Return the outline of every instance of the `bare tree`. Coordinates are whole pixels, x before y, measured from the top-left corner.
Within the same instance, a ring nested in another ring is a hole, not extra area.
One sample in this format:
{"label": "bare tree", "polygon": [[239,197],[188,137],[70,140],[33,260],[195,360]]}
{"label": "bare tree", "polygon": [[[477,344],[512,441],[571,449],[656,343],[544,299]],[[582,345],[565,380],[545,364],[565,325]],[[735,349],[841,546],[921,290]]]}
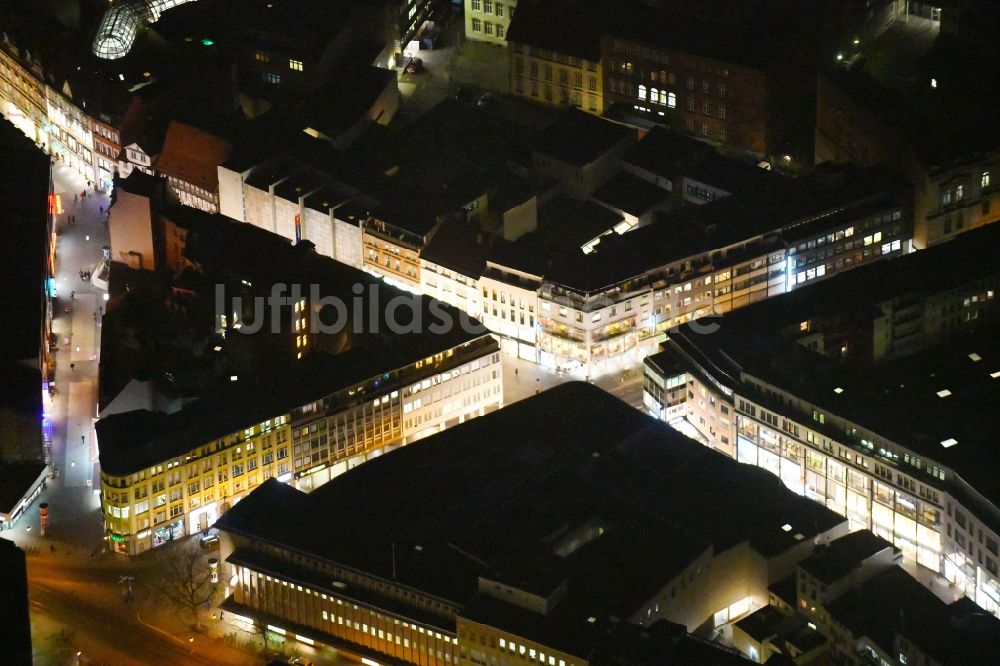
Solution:
{"label": "bare tree", "polygon": [[209,604],[216,589],[211,582],[211,573],[208,565],[197,550],[185,545],[172,550],[161,552],[158,559],[157,573],[154,578],[151,585],[154,591],[167,598],[179,611],[188,613],[195,628],[200,626],[199,611]]}

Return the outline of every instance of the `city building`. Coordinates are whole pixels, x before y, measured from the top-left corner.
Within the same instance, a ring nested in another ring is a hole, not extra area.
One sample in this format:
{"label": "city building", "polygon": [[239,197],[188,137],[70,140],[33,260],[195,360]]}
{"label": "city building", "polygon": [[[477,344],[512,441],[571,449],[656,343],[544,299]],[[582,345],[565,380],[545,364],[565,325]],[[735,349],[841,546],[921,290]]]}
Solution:
{"label": "city building", "polygon": [[507,32],[513,15],[517,6],[517,0],[464,0],[465,31],[465,39],[481,41],[502,46],[506,44]]}
{"label": "city building", "polygon": [[[914,245],[921,249],[1000,219],[1000,204],[996,196],[997,163],[1000,158],[1000,139],[995,100],[980,91],[997,89],[996,56],[981,44],[961,38],[952,31],[940,29],[927,13],[910,23],[905,18],[905,7],[898,7],[886,30],[872,40],[871,45],[861,53],[830,61],[830,67],[819,72],[816,87],[815,160],[851,161],[862,164],[892,161],[915,185]],[[896,63],[896,67],[878,68],[862,58],[867,50],[882,51]],[[966,7],[951,7],[951,16],[976,16]],[[931,6],[920,3],[892,3],[898,5],[919,5],[929,12]]]}
{"label": "city building", "polygon": [[11,541],[0,538],[0,583],[5,591],[0,602],[0,609],[9,627],[4,649],[4,660],[14,666],[30,666],[33,662],[27,579],[26,557],[24,552]]}
{"label": "city building", "polygon": [[631,367],[655,350],[667,330],[692,319],[727,312],[872,261],[906,252],[910,194],[897,177],[883,170],[819,169],[809,176],[787,182],[780,180],[750,195],[725,197],[702,206],[680,206],[651,224],[626,233],[602,235],[589,253],[570,253],[555,259],[546,271],[539,294],[539,363],[590,377]]}
{"label": "city building", "polygon": [[4,241],[0,245],[0,280],[5,286],[0,295],[0,311],[4,314],[0,327],[0,461],[2,485],[2,520],[9,526],[38,495],[48,471],[47,463],[51,461],[51,389],[54,380],[56,359],[52,336],[52,300],[55,296],[54,269],[55,220],[61,212],[59,197],[53,193],[50,159],[14,125],[0,119],[0,153],[5,157],[0,163],[0,207],[7,225]]}
{"label": "city building", "polygon": [[957,665],[990,663],[1000,659],[1000,620],[983,612],[966,598],[950,603],[944,602],[897,566],[886,570],[861,585],[846,592],[830,604],[829,619],[823,623],[831,634],[835,651],[850,663],[927,664],[953,664]]}
{"label": "city building", "polygon": [[746,162],[722,155],[716,148],[708,143],[662,127],[654,127],[631,149],[624,155],[621,167],[623,171],[671,193],[671,202],[675,205],[695,204],[701,205],[732,194],[748,195],[771,186],[782,178],[776,173]]}
{"label": "city building", "polygon": [[[600,1],[587,3],[585,11],[581,11],[579,5],[565,0],[530,0],[519,4],[507,31],[509,58],[510,94],[552,107],[572,107],[600,117],[605,111],[603,69],[601,65],[600,40],[602,22],[613,10],[613,3]],[[474,34],[478,18],[474,12],[469,15],[470,28]]]}
{"label": "city building", "polygon": [[285,640],[344,648],[372,661],[429,664],[545,663],[551,666],[639,663],[644,644],[636,634],[668,631],[693,651],[690,659],[649,663],[731,663],[732,651],[713,660],[708,641],[688,644],[686,634],[700,627],[721,628],[767,604],[768,585],[793,573],[795,565],[821,545],[847,533],[846,519],[791,492],[764,473],[711,452],[597,388],[574,381],[385,455],[307,494],[269,480],[221,518],[221,573],[230,594],[221,607],[231,623],[255,623]]}
{"label": "city building", "polygon": [[232,150],[232,144],[226,139],[199,128],[172,120],[168,127],[162,151],[158,156],[154,166],[155,171],[167,178],[169,196],[173,201],[211,213],[217,213],[219,209],[219,188],[218,167],[227,160]]}
{"label": "city building", "polygon": [[619,165],[622,156],[637,140],[636,131],[628,127],[596,118],[569,108],[556,121],[538,135],[533,143],[532,164],[535,171],[541,176],[556,179],[568,196],[581,199],[589,198],[602,185],[613,176]]}
{"label": "city building", "polygon": [[995,292],[1000,271],[992,251],[999,232],[988,227],[937,247],[863,268],[809,288],[729,314],[720,322],[700,322],[671,331],[662,353],[646,359],[646,408],[737,460],[768,469],[792,489],[848,517],[853,529],[867,528],[899,547],[906,559],[936,573],[989,612],[1000,613],[1000,499],[990,467],[990,447],[982,435],[992,430],[993,414],[980,408],[996,399],[995,344],[996,325]]}
{"label": "city building", "polygon": [[[134,556],[174,538],[204,530],[255,487],[272,477],[308,490],[366,460],[502,406],[503,398],[498,346],[486,330],[452,307],[400,292],[358,270],[316,254],[309,243],[292,244],[277,235],[180,206],[160,213],[167,254],[183,255],[188,267],[172,278],[168,306],[190,318],[189,330],[165,313],[156,320],[172,341],[149,340],[124,317],[131,311],[149,320],[149,311],[161,297],[141,276],[121,272],[131,291],[113,282],[104,333],[109,347],[102,356],[102,388],[115,386],[130,394],[117,402],[137,405],[131,411],[116,407],[96,423],[100,452],[102,505],[113,550]],[[149,397],[150,388],[134,381],[154,379],[182,401]],[[122,339],[142,339],[150,347],[136,356],[120,349]],[[203,341],[191,336],[207,327],[214,334]],[[267,301],[280,286],[286,303]],[[105,395],[101,404],[114,406],[117,395]],[[157,349],[164,360],[147,358],[152,349]],[[176,258],[162,263],[166,267],[180,263]],[[265,320],[278,330],[261,328]]]}
{"label": "city building", "polygon": [[767,663],[773,654],[784,655],[801,665],[822,659],[845,664],[884,664],[904,666],[908,664],[969,664],[990,663],[1000,657],[1000,622],[965,598],[954,599],[951,590],[941,589],[935,594],[898,566],[900,551],[867,530],[860,530],[816,548],[811,556],[799,562],[796,573],[773,587],[789,585],[790,604],[774,603],[747,616],[733,627],[733,645],[756,662]]}

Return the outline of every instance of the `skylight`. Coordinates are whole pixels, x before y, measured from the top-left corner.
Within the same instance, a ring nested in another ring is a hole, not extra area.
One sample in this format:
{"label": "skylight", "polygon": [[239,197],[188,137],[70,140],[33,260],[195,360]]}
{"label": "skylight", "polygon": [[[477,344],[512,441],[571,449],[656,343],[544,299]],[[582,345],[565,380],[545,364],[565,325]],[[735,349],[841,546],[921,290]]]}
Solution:
{"label": "skylight", "polygon": [[957,440],[953,438],[948,438],[940,442],[944,448],[949,448],[957,444]]}
{"label": "skylight", "polygon": [[839,394],[843,393],[844,389],[840,387],[836,387],[834,390],[834,393]]}
{"label": "skylight", "polygon": [[792,526],[791,525],[786,523],[781,528],[783,531],[788,532],[792,530]]}
{"label": "skylight", "polygon": [[968,354],[968,358],[974,362],[982,361],[982,357],[977,353],[973,352],[973,353]]}
{"label": "skylight", "polygon": [[798,541],[800,541],[804,539],[806,537],[801,533],[796,533],[794,536],[794,538]]}
{"label": "skylight", "polygon": [[951,391],[947,389],[943,389],[937,392],[937,396],[941,398],[945,398],[948,397],[952,395]]}
{"label": "skylight", "polygon": [[1000,371],[997,371],[990,373],[990,377],[995,379],[1000,378]]}

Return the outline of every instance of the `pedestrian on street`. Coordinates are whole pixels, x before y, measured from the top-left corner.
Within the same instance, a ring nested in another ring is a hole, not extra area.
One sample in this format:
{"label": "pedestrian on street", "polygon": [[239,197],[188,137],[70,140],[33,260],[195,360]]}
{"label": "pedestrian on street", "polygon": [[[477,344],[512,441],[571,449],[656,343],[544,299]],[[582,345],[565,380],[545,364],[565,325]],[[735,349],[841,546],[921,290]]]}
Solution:
{"label": "pedestrian on street", "polygon": [[74,203],[77,203],[78,201],[78,195],[76,194],[74,194]]}
{"label": "pedestrian on street", "polygon": [[75,369],[75,363],[71,363],[70,365],[71,371],[74,371]]}
{"label": "pedestrian on street", "polygon": [[71,299],[74,299],[75,297],[75,291],[71,291]]}

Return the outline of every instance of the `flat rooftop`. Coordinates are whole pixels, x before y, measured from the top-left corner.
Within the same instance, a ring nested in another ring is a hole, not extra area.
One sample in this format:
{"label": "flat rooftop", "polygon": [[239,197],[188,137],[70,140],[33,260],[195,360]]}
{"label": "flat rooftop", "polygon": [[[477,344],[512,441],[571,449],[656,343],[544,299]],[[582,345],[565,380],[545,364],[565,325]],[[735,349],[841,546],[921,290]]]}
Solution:
{"label": "flat rooftop", "polygon": [[16,128],[0,116],[0,190],[0,207],[6,221],[3,240],[0,245],[0,310],[4,315],[0,320],[0,360],[37,360],[40,352],[46,271],[48,230],[48,198],[50,182],[50,159]]}
{"label": "flat rooftop", "polygon": [[856,636],[868,636],[887,653],[894,654],[894,638],[897,632],[939,663],[957,666],[967,666],[1000,662],[1000,620],[964,599],[949,605],[900,568],[894,567],[866,581],[860,588],[848,591],[829,605],[828,610],[832,618],[848,628]]}
{"label": "flat rooftop", "polygon": [[895,552],[899,551],[891,543],[867,530],[858,530],[816,548],[811,556],[799,563],[799,567],[824,584],[832,584],[842,579],[861,565],[863,561],[887,549]]}
{"label": "flat rooftop", "polygon": [[[768,558],[843,522],[843,517],[789,491],[769,473],[736,462],[693,441],[590,384],[573,381],[369,461],[307,495],[271,480],[226,513],[218,527],[342,564],[388,580],[392,577],[394,543],[396,581],[467,607],[470,616],[517,626],[517,630],[575,652],[588,631],[588,617],[625,616],[667,583],[697,555],[712,547],[718,552],[745,541]],[[479,591],[479,576],[488,576],[493,562],[514,560],[568,581],[566,594],[543,623],[536,614],[506,605]],[[791,534],[781,528],[785,523],[795,526]]]}
{"label": "flat rooftop", "polygon": [[[988,294],[988,287],[971,287],[1000,274],[1000,262],[994,250],[1000,242],[1000,227],[993,225],[966,233],[942,245],[865,266],[732,313],[717,321],[718,330],[709,336],[688,333],[685,325],[675,338],[735,378],[743,371],[796,395],[813,406],[849,420],[917,454],[925,467],[936,464],[948,467],[996,506],[1000,506],[1000,478],[993,472],[998,448],[992,434],[1000,428],[1000,413],[982,406],[1000,403],[1000,326],[995,319],[984,320],[976,332],[957,335],[942,344],[873,367],[870,358],[833,359],[803,346],[780,332],[785,328],[823,315],[875,319],[877,303],[912,294],[946,293],[964,285],[977,293]],[[843,430],[828,433],[835,440],[845,442]],[[953,493],[964,494],[960,484],[952,484]],[[778,412],[788,408],[775,404]]]}
{"label": "flat rooftop", "polygon": [[553,157],[572,166],[583,167],[593,162],[620,144],[636,137],[636,131],[630,127],[603,119],[573,108],[569,108],[561,113],[555,122],[536,136],[533,147],[536,152]]}
{"label": "flat rooftop", "polygon": [[[257,285],[257,294],[270,294],[270,285],[316,285],[320,298],[335,298],[348,305],[347,311],[360,317],[344,324],[348,333],[334,345],[325,345],[322,332],[313,336],[313,352],[306,363],[295,364],[280,355],[288,347],[277,344],[278,351],[256,361],[260,373],[225,384],[172,414],[138,411],[109,416],[97,422],[102,469],[111,474],[129,474],[335,392],[407,366],[419,360],[482,338],[483,334],[464,330],[458,310],[439,303],[455,324],[441,331],[431,329],[410,332],[411,317],[420,317],[423,322],[438,322],[427,297],[408,295],[359,270],[315,253],[305,244],[292,246],[287,239],[249,225],[188,208],[170,208],[164,216],[187,231],[186,257],[206,268],[205,274],[217,283]],[[413,299],[414,309],[402,308],[392,315],[384,308],[396,296]],[[333,322],[337,316],[325,309],[319,314],[324,322]],[[197,297],[210,304],[214,295],[201,293]],[[232,342],[219,341],[223,349]]]}

